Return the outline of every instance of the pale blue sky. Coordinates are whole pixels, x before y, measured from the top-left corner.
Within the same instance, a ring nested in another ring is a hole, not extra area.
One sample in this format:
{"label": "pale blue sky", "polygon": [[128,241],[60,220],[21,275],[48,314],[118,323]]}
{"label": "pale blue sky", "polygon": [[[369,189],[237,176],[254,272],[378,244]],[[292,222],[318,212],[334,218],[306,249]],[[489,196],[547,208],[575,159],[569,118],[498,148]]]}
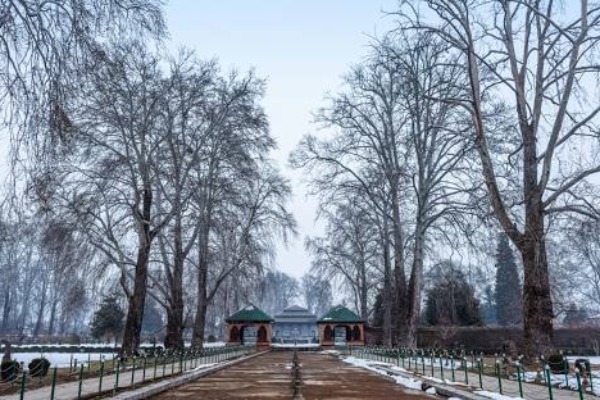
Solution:
{"label": "pale blue sky", "polygon": [[384,15],[382,11],[393,11],[397,0],[223,0],[217,1],[171,0],[167,6],[167,22],[171,37],[170,49],[173,54],[180,45],[192,48],[203,58],[217,58],[225,69],[236,68],[243,71],[254,68],[259,76],[267,78],[268,86],[264,104],[270,120],[272,134],[278,140],[279,148],[273,156],[278,162],[283,173],[293,184],[294,196],[291,208],[298,221],[299,236],[292,240],[288,247],[279,246],[276,267],[298,278],[310,268],[310,258],[303,248],[304,236],[320,233],[319,224],[315,223],[316,201],[306,198],[306,186],[300,174],[287,166],[288,155],[306,133],[314,132],[315,128],[311,123],[311,113],[323,104],[323,97],[329,91],[334,91],[351,64],[360,60],[368,51],[369,37],[384,34],[393,24],[392,18]]}

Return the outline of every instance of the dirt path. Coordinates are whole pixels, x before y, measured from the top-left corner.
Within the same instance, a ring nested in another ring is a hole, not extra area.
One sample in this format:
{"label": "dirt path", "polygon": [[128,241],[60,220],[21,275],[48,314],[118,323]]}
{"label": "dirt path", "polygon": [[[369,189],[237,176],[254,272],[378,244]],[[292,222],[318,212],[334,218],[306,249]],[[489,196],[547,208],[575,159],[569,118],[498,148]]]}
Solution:
{"label": "dirt path", "polygon": [[[185,399],[206,399],[210,400],[223,399],[291,399],[293,395],[291,365],[293,353],[285,351],[273,351],[202,378],[173,390],[165,392],[153,398],[166,400]],[[407,390],[387,379],[359,368],[342,363],[330,356],[311,352],[299,353],[302,383],[300,390],[302,397],[307,400],[318,399],[409,399],[417,400],[433,398],[420,392]]]}

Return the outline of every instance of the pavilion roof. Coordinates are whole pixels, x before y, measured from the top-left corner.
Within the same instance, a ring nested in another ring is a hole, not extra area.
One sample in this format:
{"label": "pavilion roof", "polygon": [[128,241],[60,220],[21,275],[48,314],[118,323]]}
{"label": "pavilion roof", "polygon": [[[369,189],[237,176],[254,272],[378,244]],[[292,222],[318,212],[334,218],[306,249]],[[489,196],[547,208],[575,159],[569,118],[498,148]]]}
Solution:
{"label": "pavilion roof", "polygon": [[243,308],[226,318],[226,322],[230,323],[235,322],[272,322],[274,321],[272,317],[254,305],[250,304]]}
{"label": "pavilion roof", "polygon": [[339,305],[332,308],[323,316],[316,322],[321,323],[354,323],[365,322],[362,318],[355,313],[344,306]]}

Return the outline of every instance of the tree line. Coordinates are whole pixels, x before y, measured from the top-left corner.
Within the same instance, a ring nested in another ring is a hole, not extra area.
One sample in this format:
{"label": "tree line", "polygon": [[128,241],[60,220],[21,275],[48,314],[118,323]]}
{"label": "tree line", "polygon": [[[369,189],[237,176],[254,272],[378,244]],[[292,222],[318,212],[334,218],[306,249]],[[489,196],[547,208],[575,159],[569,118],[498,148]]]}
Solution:
{"label": "tree line", "polygon": [[139,347],[145,311],[150,300],[164,311],[166,330],[165,345],[170,348],[184,346],[184,329],[192,330],[192,345],[201,347],[210,320],[212,330],[224,317],[248,301],[260,299],[264,285],[274,285],[277,277],[270,274],[274,243],[295,234],[296,222],[286,207],[292,190],[269,155],[276,147],[262,103],[266,83],[253,72],[223,71],[215,60],[200,60],[192,51],[184,49],[170,55],[160,47],[165,34],[160,2],[93,0],[83,2],[9,2],[6,9],[10,24],[1,24],[8,40],[3,41],[2,105],[10,111],[6,126],[11,138],[12,184],[7,186],[0,220],[3,234],[0,247],[2,279],[2,334],[36,335],[79,331],[90,318],[93,296],[107,295],[105,303],[113,306],[115,293],[126,311],[121,346],[128,354]]}
{"label": "tree line", "polygon": [[[413,348],[416,344],[416,329],[421,319],[427,271],[444,259],[466,259],[458,274],[477,279],[466,267],[492,255],[498,229],[506,236],[519,256],[518,271],[502,271],[514,278],[522,275],[522,296],[497,296],[496,303],[521,307],[526,355],[551,352],[555,319],[561,316],[565,292],[573,288],[575,279],[583,284],[575,296],[587,307],[597,308],[596,292],[597,270],[597,236],[587,236],[598,227],[598,111],[596,80],[600,71],[597,54],[600,9],[582,0],[569,10],[553,1],[506,0],[431,0],[401,3],[388,17],[397,21],[393,30],[372,41],[370,52],[345,75],[342,89],[328,98],[314,116],[320,133],[306,136],[291,157],[291,164],[309,172],[313,193],[320,201],[326,234],[308,240],[307,247],[314,255],[314,271],[330,270],[347,285],[362,315],[368,315],[379,292],[385,345],[395,341]],[[577,265],[577,277],[567,276],[568,265]]]}

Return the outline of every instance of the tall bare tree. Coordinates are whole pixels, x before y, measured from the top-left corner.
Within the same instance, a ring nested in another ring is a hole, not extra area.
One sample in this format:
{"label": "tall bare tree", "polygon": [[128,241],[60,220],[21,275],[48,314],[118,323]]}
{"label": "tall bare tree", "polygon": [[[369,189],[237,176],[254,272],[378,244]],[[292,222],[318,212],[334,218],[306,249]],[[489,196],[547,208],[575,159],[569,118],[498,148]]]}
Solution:
{"label": "tall bare tree", "polygon": [[84,0],[78,1],[56,0],[6,0],[0,6],[0,70],[0,103],[7,112],[3,121],[9,123],[15,145],[25,144],[30,156],[42,157],[57,153],[55,146],[59,141],[68,142],[73,131],[69,127],[71,118],[65,106],[71,94],[70,87],[73,81],[79,81],[92,71],[98,54],[104,52],[104,44],[112,38],[121,40],[126,37],[145,37],[149,34],[158,39],[164,34],[164,23],[162,15],[162,2],[158,0],[145,1],[135,0]]}
{"label": "tall bare tree", "polygon": [[101,60],[93,79],[83,92],[74,123],[77,128],[81,150],[67,168],[69,183],[66,195],[71,212],[75,212],[94,246],[121,270],[121,285],[128,298],[128,309],[122,346],[124,351],[132,353],[139,345],[142,320],[147,288],[149,263],[153,241],[173,216],[173,210],[158,210],[155,200],[160,188],[161,151],[166,135],[164,115],[166,97],[162,94],[169,90],[170,81],[163,79],[158,58],[147,52],[141,44],[133,43],[115,47],[113,53]]}
{"label": "tall bare tree", "polygon": [[[553,311],[547,254],[548,218],[563,212],[597,218],[597,203],[592,195],[590,178],[600,172],[600,163],[596,156],[585,150],[597,145],[599,104],[591,90],[600,70],[596,50],[600,36],[600,9],[586,0],[580,0],[570,13],[558,2],[550,0],[505,0],[483,1],[459,0],[429,0],[419,3],[431,10],[432,18],[423,18],[417,5],[406,2],[400,12],[401,29],[417,29],[428,32],[447,43],[463,68],[468,81],[463,94],[452,99],[470,112],[474,131],[474,138],[491,207],[497,220],[521,254],[524,269],[523,306],[525,345],[528,356],[546,352],[552,348],[553,332]],[[507,136],[508,132],[495,132],[489,118],[490,114],[498,112],[499,98],[507,101],[517,137],[508,158],[495,143],[500,135]],[[520,193],[515,202],[508,194],[511,190],[507,182],[518,185]],[[577,149],[576,161],[563,164],[563,159],[572,157],[571,149]],[[513,167],[506,173],[505,164]]]}

